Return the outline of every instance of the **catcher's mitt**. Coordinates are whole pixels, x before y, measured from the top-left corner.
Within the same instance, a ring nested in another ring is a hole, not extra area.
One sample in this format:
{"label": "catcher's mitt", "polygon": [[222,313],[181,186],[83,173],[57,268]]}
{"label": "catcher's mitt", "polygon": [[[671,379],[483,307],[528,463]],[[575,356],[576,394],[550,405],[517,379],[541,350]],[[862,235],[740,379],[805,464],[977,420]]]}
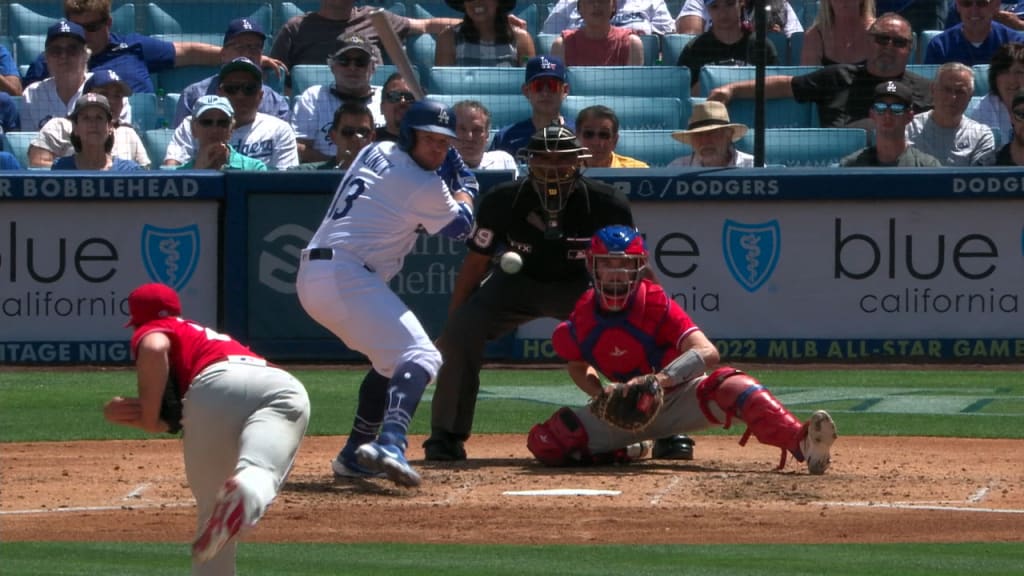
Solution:
{"label": "catcher's mitt", "polygon": [[664,392],[653,374],[634,379],[627,383],[617,383],[605,388],[604,392],[590,401],[589,408],[594,415],[614,427],[631,432],[638,432],[643,430],[656,418],[664,403]]}
{"label": "catcher's mitt", "polygon": [[172,434],[176,434],[181,431],[182,427],[181,423],[183,409],[182,400],[176,378],[172,370],[164,389],[164,392],[161,403],[159,418],[168,425],[167,433]]}

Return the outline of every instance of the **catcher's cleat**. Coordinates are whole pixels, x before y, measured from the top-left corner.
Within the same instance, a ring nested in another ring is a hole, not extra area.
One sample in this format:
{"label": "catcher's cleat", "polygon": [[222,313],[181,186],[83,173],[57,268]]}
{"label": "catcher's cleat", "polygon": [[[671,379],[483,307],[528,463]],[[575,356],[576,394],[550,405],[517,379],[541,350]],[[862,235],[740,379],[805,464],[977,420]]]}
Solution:
{"label": "catcher's cleat", "polygon": [[451,437],[445,433],[439,433],[435,431],[423,444],[426,461],[463,461],[467,459],[467,455],[463,441]]}
{"label": "catcher's cleat", "polygon": [[359,447],[356,451],[357,460],[359,465],[373,473],[383,473],[391,481],[401,486],[414,487],[419,486],[422,480],[420,476],[408,463],[401,448],[396,445],[383,444],[376,442],[370,442]]}
{"label": "catcher's cleat", "polygon": [[353,453],[353,457],[347,457],[347,455],[340,455],[331,461],[331,466],[333,474],[336,480],[341,479],[380,478],[384,478],[385,474],[371,471],[359,465]]}
{"label": "catcher's cleat", "polygon": [[823,475],[830,465],[830,449],[837,437],[836,426],[831,416],[824,410],[815,411],[804,427],[804,436],[800,443],[800,449],[806,461],[809,473],[815,475]]}
{"label": "catcher's cleat", "polygon": [[243,493],[236,479],[232,477],[227,480],[219,492],[214,509],[192,547],[193,560],[197,563],[204,563],[216,556],[227,543],[238,534],[241,528],[248,523]]}
{"label": "catcher's cleat", "polygon": [[651,458],[658,459],[693,460],[694,456],[694,446],[695,442],[692,438],[681,434],[655,440],[653,448]]}

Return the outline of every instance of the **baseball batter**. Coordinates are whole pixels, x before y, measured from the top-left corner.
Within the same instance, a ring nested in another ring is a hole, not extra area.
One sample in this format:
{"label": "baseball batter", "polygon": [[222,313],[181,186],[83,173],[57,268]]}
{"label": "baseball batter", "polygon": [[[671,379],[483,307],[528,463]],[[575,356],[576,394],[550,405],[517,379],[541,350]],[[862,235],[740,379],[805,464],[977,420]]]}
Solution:
{"label": "baseball batter", "polygon": [[[144,284],[131,293],[128,300],[131,317],[128,325],[134,328],[131,344],[138,376],[138,398],[115,397],[104,406],[104,416],[109,421],[155,433],[184,430],[183,443],[186,476],[198,508],[198,531],[193,546],[192,575],[233,575],[235,571],[235,534],[256,524],[276,497],[291,468],[308,423],[310,408],[307,393],[300,382],[284,370],[271,365],[231,337],[181,317],[181,304],[174,290],[163,284]],[[164,400],[166,394],[177,402]],[[183,413],[173,413],[183,405]]]}
{"label": "baseball batter", "polygon": [[616,429],[593,415],[587,408],[560,408],[550,419],[531,428],[526,445],[536,458],[546,465],[591,464],[628,461],[627,446],[671,434],[688,433],[719,424],[728,429],[734,417],[744,422],[748,427],[739,444],[744,445],[751,433],[762,443],[783,449],[779,468],[784,468],[787,454],[806,464],[810,474],[823,474],[830,465],[830,449],[836,437],[836,428],[828,412],[816,410],[805,424],[799,421],[765,388],[752,377],[734,368],[720,367],[705,376],[705,370],[718,364],[719,352],[683,309],[656,284],[643,276],[649,254],[638,231],[626,226],[609,226],[595,233],[586,257],[594,286],[580,298],[569,320],[558,325],[551,340],[557,353],[568,362],[568,371],[576,386],[592,397],[599,395],[605,386],[600,377],[621,383],[653,373],[665,391],[665,405],[648,427],[637,433]]}
{"label": "baseball batter", "polygon": [[347,442],[331,465],[337,477],[365,477],[383,474],[401,486],[419,486],[421,478],[405,459],[407,429],[427,385],[437,374],[442,358],[417,318],[387,284],[399,270],[421,231],[461,239],[467,236],[473,224],[472,196],[462,189],[453,193],[437,170],[443,166],[454,134],[455,115],[446,105],[426,100],[414,103],[402,119],[398,142],[379,142],[362,149],[347,172],[317,232],[302,254],[297,281],[298,296],[308,315],[339,337],[348,347],[367,355],[373,367],[361,384],[355,420]]}

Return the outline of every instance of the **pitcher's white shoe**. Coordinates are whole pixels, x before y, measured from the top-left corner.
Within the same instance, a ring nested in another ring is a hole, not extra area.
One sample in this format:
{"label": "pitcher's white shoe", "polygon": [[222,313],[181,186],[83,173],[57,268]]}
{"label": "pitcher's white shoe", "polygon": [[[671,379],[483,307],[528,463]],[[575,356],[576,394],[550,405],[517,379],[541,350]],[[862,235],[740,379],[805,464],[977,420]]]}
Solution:
{"label": "pitcher's white shoe", "polygon": [[805,459],[809,473],[813,475],[823,475],[830,465],[830,450],[837,437],[836,426],[831,416],[824,410],[815,411],[804,426],[805,436],[800,442],[800,449]]}

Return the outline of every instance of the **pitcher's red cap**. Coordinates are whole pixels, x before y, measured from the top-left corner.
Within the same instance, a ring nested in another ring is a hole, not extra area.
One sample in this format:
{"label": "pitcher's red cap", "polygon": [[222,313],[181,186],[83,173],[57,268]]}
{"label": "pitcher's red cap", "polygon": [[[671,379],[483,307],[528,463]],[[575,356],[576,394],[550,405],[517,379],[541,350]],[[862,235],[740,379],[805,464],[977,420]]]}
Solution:
{"label": "pitcher's red cap", "polygon": [[140,286],[131,292],[128,298],[130,320],[125,326],[137,327],[147,322],[169,316],[177,316],[181,314],[181,307],[180,300],[176,292],[169,286],[159,283],[149,283]]}

